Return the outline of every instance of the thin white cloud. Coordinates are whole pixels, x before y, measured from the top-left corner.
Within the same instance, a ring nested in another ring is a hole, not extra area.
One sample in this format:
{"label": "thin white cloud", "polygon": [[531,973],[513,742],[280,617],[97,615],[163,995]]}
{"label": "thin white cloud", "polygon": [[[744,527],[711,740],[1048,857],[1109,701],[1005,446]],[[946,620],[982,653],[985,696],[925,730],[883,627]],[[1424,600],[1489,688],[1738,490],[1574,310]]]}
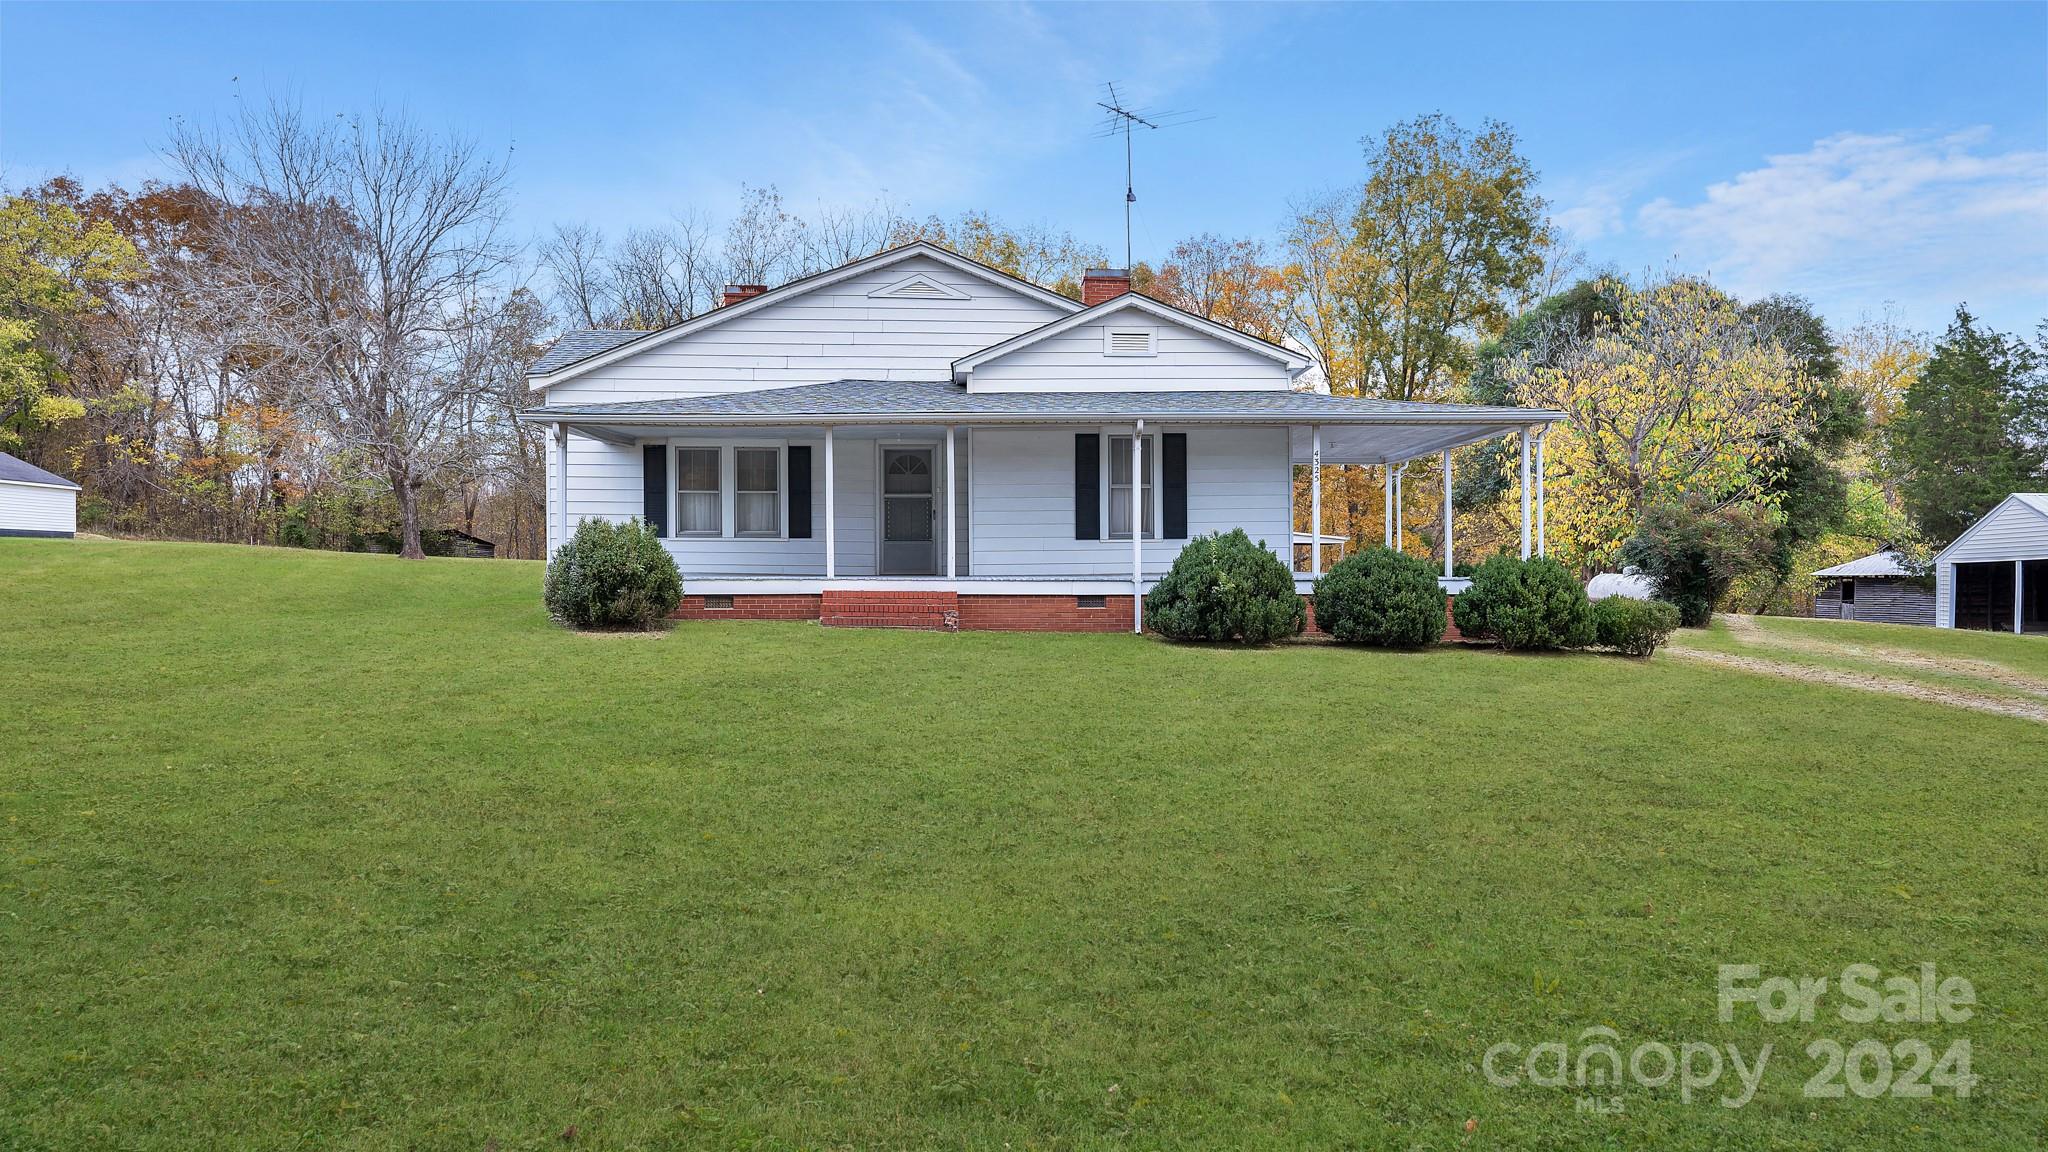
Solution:
{"label": "thin white cloud", "polygon": [[1845,133],[1819,140],[1805,152],[1771,156],[1763,166],[1710,186],[1699,201],[1685,205],[1663,197],[1642,206],[1636,217],[1643,232],[1673,244],[1673,257],[1683,266],[1708,272],[1722,285],[1747,296],[1774,291],[1801,291],[1832,311],[1852,312],[1890,300],[1913,301],[1915,313],[1938,312],[1960,300],[1990,306],[2017,320],[2048,305],[2048,151],[1994,150],[1988,128],[1946,135]]}

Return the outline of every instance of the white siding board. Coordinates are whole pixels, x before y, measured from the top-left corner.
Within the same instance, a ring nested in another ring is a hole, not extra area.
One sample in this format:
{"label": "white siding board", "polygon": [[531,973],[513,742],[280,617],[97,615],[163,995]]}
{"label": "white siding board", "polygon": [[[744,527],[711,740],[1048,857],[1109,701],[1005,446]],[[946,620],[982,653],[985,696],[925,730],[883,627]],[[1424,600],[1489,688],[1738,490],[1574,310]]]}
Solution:
{"label": "white siding board", "polygon": [[0,533],[75,533],[77,489],[0,480]]}
{"label": "white siding board", "polygon": [[[575,404],[686,397],[825,382],[845,378],[951,380],[951,361],[1065,316],[1057,307],[922,257],[879,269],[660,345],[557,384],[546,392],[550,404]],[[969,295],[961,300],[871,298],[866,294],[920,272]]]}
{"label": "white siding board", "polygon": [[[1203,332],[1141,314],[1125,313],[1122,317],[1076,327],[974,367],[967,384],[971,392],[1182,390],[1289,390],[1293,380],[1283,363]],[[1148,356],[1108,356],[1104,351],[1106,329],[1150,328],[1156,335],[1156,354]]]}
{"label": "white siding board", "polygon": [[[975,432],[976,464],[968,496],[975,530],[971,556],[975,576],[1087,575],[1127,578],[1132,564],[1129,540],[1074,540],[1073,444],[1077,429],[980,429]],[[1292,483],[1285,428],[1188,428],[1188,524],[1190,536],[1241,528],[1279,554],[1290,534]],[[1186,541],[1146,541],[1143,548],[1145,573],[1152,578],[1167,570]]]}

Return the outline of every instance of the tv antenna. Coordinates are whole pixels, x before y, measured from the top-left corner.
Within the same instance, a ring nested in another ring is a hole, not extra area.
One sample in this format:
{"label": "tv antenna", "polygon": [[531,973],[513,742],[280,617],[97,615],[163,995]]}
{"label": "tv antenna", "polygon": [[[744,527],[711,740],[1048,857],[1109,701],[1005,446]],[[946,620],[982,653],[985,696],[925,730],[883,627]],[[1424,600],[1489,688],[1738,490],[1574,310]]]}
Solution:
{"label": "tv antenna", "polygon": [[1159,111],[1147,108],[1127,106],[1114,81],[1105,84],[1108,100],[1096,102],[1106,113],[1105,121],[1095,136],[1105,138],[1122,135],[1126,150],[1126,194],[1125,198],[1126,256],[1124,266],[1127,272],[1132,265],[1132,205],[1137,201],[1134,190],[1132,137],[1135,129],[1155,130],[1208,120],[1214,117],[1198,116],[1191,110],[1175,110]]}

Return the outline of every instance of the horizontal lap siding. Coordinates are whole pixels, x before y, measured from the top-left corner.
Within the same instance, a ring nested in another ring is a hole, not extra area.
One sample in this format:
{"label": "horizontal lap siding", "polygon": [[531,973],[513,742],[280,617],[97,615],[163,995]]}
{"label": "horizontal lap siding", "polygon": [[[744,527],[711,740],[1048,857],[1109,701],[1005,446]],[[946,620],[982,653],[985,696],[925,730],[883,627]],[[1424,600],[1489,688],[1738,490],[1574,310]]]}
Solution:
{"label": "horizontal lap siding", "polygon": [[2048,559],[2048,518],[2021,502],[2011,501],[1996,507],[1966,539],[1943,553],[1936,568],[1935,613],[1937,627],[1953,627],[1954,564]]}
{"label": "horizontal lap siding", "polygon": [[0,482],[0,532],[70,534],[75,532],[77,490],[40,485]]}
{"label": "horizontal lap siding", "polygon": [[[546,393],[550,404],[574,404],[686,397],[826,382],[846,378],[950,380],[953,360],[1066,315],[1056,307],[921,257],[858,276],[650,349],[556,385]],[[921,273],[969,295],[964,300],[870,298],[867,293]]]}
{"label": "horizontal lap siding", "polygon": [[[1074,540],[1073,429],[980,429],[975,432],[976,466],[969,495],[975,532],[972,548],[973,575],[984,577],[1058,575],[1129,576],[1131,564],[1131,542]],[[1289,539],[1292,492],[1285,428],[1188,428],[1188,528],[1191,536],[1241,527],[1279,554]],[[1143,556],[1148,576],[1168,570],[1185,541],[1146,541]]]}
{"label": "horizontal lap siding", "polygon": [[[1187,390],[1289,389],[1292,383],[1283,363],[1206,334],[1146,317],[1083,325],[972,369],[969,390],[977,392]],[[1107,328],[1150,328],[1156,332],[1156,356],[1109,356],[1104,354],[1104,333]]]}
{"label": "horizontal lap siding", "polygon": [[1856,583],[1856,601],[1848,606],[1842,603],[1840,581],[1831,581],[1817,595],[1813,613],[1816,618],[1931,626],[1935,621],[1935,600],[1933,590],[1899,579],[1857,578]]}

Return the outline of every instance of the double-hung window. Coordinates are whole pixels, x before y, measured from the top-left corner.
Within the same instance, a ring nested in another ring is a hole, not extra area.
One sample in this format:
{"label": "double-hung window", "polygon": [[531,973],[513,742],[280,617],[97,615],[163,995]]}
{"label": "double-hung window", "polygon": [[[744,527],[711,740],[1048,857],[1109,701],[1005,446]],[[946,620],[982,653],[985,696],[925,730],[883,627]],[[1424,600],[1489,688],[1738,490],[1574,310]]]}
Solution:
{"label": "double-hung window", "polygon": [[721,451],[718,447],[683,447],[676,450],[677,495],[675,533],[679,536],[720,536],[723,530],[722,512]]}
{"label": "double-hung window", "polygon": [[737,447],[735,451],[735,535],[751,537],[773,537],[779,535],[781,526],[780,448],[775,447]]}
{"label": "double-hung window", "polygon": [[[1112,436],[1109,441],[1108,539],[1131,539],[1131,506],[1133,477],[1132,436]],[[1139,501],[1141,508],[1143,536],[1148,539],[1157,539],[1154,506],[1153,476],[1156,472],[1156,438],[1150,435],[1143,437]]]}

